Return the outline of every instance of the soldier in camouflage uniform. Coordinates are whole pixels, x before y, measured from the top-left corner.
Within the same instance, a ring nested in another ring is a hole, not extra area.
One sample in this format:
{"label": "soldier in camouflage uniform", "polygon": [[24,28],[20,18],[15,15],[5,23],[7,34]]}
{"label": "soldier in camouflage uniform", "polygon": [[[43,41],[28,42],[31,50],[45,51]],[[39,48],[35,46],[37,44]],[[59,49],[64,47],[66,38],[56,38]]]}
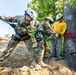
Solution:
{"label": "soldier in camouflage uniform", "polygon": [[22,39],[24,41],[29,52],[29,55],[31,63],[32,63],[32,62],[34,59],[34,53],[32,47],[32,42],[30,34],[29,36],[30,29],[31,31],[32,26],[30,22],[36,17],[36,14],[32,9],[28,8],[25,12],[25,13],[24,17],[18,17],[20,16],[12,17],[1,17],[1,19],[3,19],[9,22],[17,22],[17,24],[18,25],[14,26],[14,31],[15,29],[16,34],[12,35],[11,39],[8,44],[7,48],[4,50],[0,56],[0,62],[2,63],[3,60],[7,58],[17,45]]}
{"label": "soldier in camouflage uniform", "polygon": [[[39,33],[38,33],[36,37],[37,43],[37,48],[35,50],[36,54],[35,52],[36,55],[35,55],[37,59],[38,64],[43,67],[48,67],[46,66],[48,65],[43,62],[43,59],[45,47],[44,43],[45,45],[45,38],[39,40],[39,38],[37,41],[37,39],[40,35],[41,39],[43,35]],[[50,25],[53,21],[53,19],[51,18],[47,18],[40,24],[38,29],[44,31],[45,32],[47,36],[55,35],[55,34],[52,30]]]}

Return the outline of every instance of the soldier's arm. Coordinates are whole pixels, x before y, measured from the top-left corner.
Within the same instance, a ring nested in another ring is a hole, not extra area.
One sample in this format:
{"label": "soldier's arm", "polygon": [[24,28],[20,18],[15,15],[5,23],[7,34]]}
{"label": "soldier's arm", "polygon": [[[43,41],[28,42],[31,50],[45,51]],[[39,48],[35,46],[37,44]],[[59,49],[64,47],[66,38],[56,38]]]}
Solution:
{"label": "soldier's arm", "polygon": [[9,22],[17,22],[17,21],[19,17],[24,17],[22,16],[13,16],[15,17],[7,16],[9,17],[5,16],[0,16],[0,19],[2,19]]}
{"label": "soldier's arm", "polygon": [[52,29],[50,25],[51,24],[46,23],[45,28],[47,30],[45,30],[48,36],[49,35],[55,34],[55,33]]}

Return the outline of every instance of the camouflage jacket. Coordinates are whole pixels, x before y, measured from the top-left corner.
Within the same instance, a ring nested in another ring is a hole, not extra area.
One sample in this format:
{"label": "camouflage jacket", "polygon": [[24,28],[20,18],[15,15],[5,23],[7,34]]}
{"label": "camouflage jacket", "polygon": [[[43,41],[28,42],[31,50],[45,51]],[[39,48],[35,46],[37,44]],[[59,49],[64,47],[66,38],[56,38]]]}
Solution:
{"label": "camouflage jacket", "polygon": [[40,24],[39,29],[45,31],[47,36],[50,36],[55,34],[51,28],[50,24],[48,22],[44,21]]}
{"label": "camouflage jacket", "polygon": [[27,35],[25,34],[29,34],[29,32],[30,32],[32,28],[32,24],[28,21],[25,20],[23,16],[17,16],[13,17],[5,17],[1,18],[9,22],[17,22],[17,24],[14,29],[17,35],[18,34],[22,36]]}

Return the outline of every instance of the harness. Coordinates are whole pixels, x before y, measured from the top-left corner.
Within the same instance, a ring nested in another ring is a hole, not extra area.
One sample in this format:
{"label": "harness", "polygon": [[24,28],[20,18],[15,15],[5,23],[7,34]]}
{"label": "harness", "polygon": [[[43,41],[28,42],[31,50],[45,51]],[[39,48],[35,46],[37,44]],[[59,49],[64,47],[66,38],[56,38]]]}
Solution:
{"label": "harness", "polygon": [[45,31],[37,29],[35,33],[35,37],[37,42],[39,42],[46,39],[46,35]]}

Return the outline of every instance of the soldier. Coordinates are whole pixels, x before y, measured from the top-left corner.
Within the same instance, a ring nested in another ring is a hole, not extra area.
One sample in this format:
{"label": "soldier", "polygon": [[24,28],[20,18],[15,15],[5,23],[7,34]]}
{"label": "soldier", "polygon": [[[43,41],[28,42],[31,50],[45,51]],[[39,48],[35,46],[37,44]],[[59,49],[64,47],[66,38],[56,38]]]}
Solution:
{"label": "soldier", "polygon": [[50,25],[53,21],[53,19],[51,18],[47,18],[39,25],[38,30],[35,35],[37,43],[37,46],[35,50],[36,54],[35,52],[36,55],[35,55],[37,59],[38,64],[42,67],[47,67],[47,63],[46,65],[43,61],[44,52],[45,48],[45,35],[50,36],[53,34],[55,34],[52,30]]}
{"label": "soldier", "polygon": [[29,36],[29,32],[30,32],[32,27],[30,23],[36,16],[36,15],[35,11],[30,8],[28,8],[25,12],[24,17],[19,16],[21,17],[18,16],[14,17],[1,17],[1,19],[3,19],[9,22],[17,22],[17,25],[13,25],[14,29],[16,33],[13,35],[12,35],[11,39],[8,44],[6,48],[2,53],[0,56],[0,62],[1,64],[3,60],[7,58],[17,45],[22,39],[24,41],[29,52],[29,55],[31,63],[32,65],[32,63],[35,59],[34,58],[34,53],[32,47],[32,42],[30,34]]}

